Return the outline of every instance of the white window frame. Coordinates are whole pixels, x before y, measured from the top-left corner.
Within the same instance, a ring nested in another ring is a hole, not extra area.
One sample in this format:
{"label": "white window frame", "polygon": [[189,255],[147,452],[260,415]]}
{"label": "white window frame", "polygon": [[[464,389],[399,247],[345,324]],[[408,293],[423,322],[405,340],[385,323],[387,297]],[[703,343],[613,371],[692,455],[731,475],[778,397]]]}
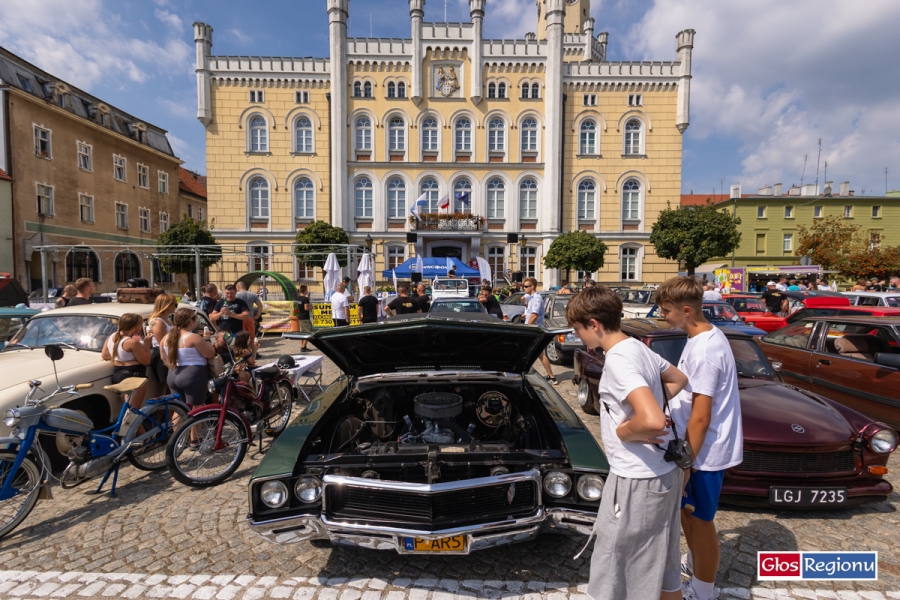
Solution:
{"label": "white window frame", "polygon": [[578,220],[593,221],[596,219],[596,191],[597,187],[596,182],[592,179],[584,179],[579,182],[577,189],[577,204]]}
{"label": "white window frame", "polygon": [[[635,178],[630,178],[622,183],[622,190],[620,196],[621,209],[620,214],[623,222],[638,222],[642,221],[643,209],[642,211],[643,201],[644,186],[641,181]],[[637,188],[635,191],[633,188],[625,189],[631,183],[636,184]],[[630,195],[627,206],[629,210],[626,214],[626,193]]]}
{"label": "white window frame", "polygon": [[595,119],[583,119],[579,125],[579,155],[597,155],[599,152],[599,146],[597,143],[597,134],[598,128]]}
{"label": "white window frame", "polygon": [[537,247],[533,246],[527,246],[523,247],[519,247],[518,252],[519,258],[517,264],[518,270],[522,272],[524,278],[531,277],[538,279],[539,269],[538,271]]}
{"label": "white window frame", "polygon": [[488,124],[488,153],[495,155],[505,155],[506,151],[506,123],[504,118],[495,115],[490,118]]}
{"label": "white window frame", "polygon": [[536,82],[531,84],[531,99],[541,99],[541,87],[539,83]]}
{"label": "white window frame", "polygon": [[54,186],[49,185],[42,183],[36,183],[36,192],[37,214],[41,216],[47,216],[51,217],[55,215]]}
{"label": "white window frame", "polygon": [[406,247],[401,245],[389,245],[385,252],[385,270],[392,270],[405,262],[406,258]]}
{"label": "white window frame", "polygon": [[425,193],[426,199],[426,204],[425,209],[419,212],[426,213],[436,213],[439,211],[440,191],[440,183],[435,177],[428,177],[423,179],[419,186],[420,196]]}
{"label": "white window frame", "polygon": [[[642,248],[636,245],[624,245],[619,247],[619,273],[620,281],[625,282],[630,282],[641,281],[642,277],[642,259],[643,257]],[[632,272],[628,268],[627,263],[633,260],[633,273],[633,277],[628,277]]]}
{"label": "white window frame", "polygon": [[196,210],[197,218],[196,220],[202,222],[204,219],[204,207],[198,205]]}
{"label": "white window frame", "polygon": [[127,182],[127,159],[121,155],[113,154],[114,175],[114,179],[121,182]]}
{"label": "white window frame", "polygon": [[852,218],[853,218],[853,206],[851,205],[845,205],[844,207],[843,214],[843,218],[847,219]]}
{"label": "white window frame", "polygon": [[151,233],[150,224],[151,212],[149,208],[139,207],[139,231],[146,233]]}
{"label": "white window frame", "polygon": [[490,219],[505,219],[505,199],[507,187],[506,183],[501,177],[494,177],[487,182],[486,207],[486,217]]}
{"label": "white window frame", "polygon": [[251,272],[256,271],[269,271],[270,269],[273,257],[272,245],[264,242],[252,242],[247,244],[248,268]]}
{"label": "white window frame", "polygon": [[405,218],[407,185],[405,180],[398,176],[390,178],[387,184],[387,209],[389,219]]}
{"label": "white window frame", "polygon": [[137,163],[137,179],[138,187],[145,189],[149,189],[149,167],[146,165],[141,163]]}
{"label": "white window frame", "polygon": [[397,99],[405,99],[407,96],[407,87],[405,81],[397,81]]}
{"label": "white window frame", "polygon": [[317,281],[316,267],[303,263],[298,260],[296,264],[297,272],[297,281]]}
{"label": "white window frame", "polygon": [[784,207],[784,218],[787,219],[793,219],[794,217],[794,206],[790,205]]}
{"label": "white window frame", "polygon": [[497,87],[495,82],[489,82],[487,88],[487,99],[497,99]]}
{"label": "white window frame", "polygon": [[405,119],[399,115],[395,115],[390,117],[388,125],[388,150],[392,153],[405,153],[406,149],[406,131],[407,127]]}
{"label": "white window frame", "polygon": [[[536,154],[538,151],[538,134],[540,127],[538,119],[533,116],[528,116],[523,119],[520,129],[520,136],[521,152],[524,154]],[[530,122],[534,123],[533,127],[527,124]]]}
{"label": "white window frame", "polygon": [[309,95],[309,91],[305,90],[299,90],[295,92],[295,103],[300,104],[307,104],[310,102]]}
{"label": "white window frame", "polygon": [[[265,116],[259,113],[252,113],[247,119],[247,152],[254,154],[261,154],[269,152],[268,132],[268,121]],[[262,123],[261,127],[256,121],[258,118]]]}
{"label": "white window frame", "polygon": [[159,212],[159,230],[160,234],[168,230],[170,225],[169,222],[169,213],[165,212]]}
{"label": "white window frame", "polygon": [[[433,115],[428,115],[423,119],[421,129],[422,133],[421,138],[423,153],[435,153],[439,152],[440,146],[440,134],[441,128],[439,119]],[[427,123],[432,120],[433,125]]]}
{"label": "white window frame", "polygon": [[497,99],[507,99],[508,95],[508,85],[504,82],[498,82],[497,87]]}
{"label": "white window frame", "polygon": [[876,219],[881,219],[882,217],[882,212],[881,208],[883,208],[879,205],[873,205],[871,208],[871,218]]}
{"label": "white window frame", "polygon": [[[472,154],[472,136],[473,122],[471,118],[467,116],[461,116],[455,120],[453,127],[454,137],[454,148],[456,154]],[[461,126],[463,122],[467,123],[465,127]]]}
{"label": "white window frame", "polygon": [[355,120],[354,126],[355,136],[355,147],[356,151],[363,152],[372,150],[373,129],[372,125],[373,121],[368,115],[360,115]]}
{"label": "white window frame", "polygon": [[164,194],[168,195],[169,191],[168,180],[168,172],[158,170],[158,192]]}
{"label": "white window frame", "polygon": [[77,146],[78,163],[79,169],[89,172],[92,172],[92,145],[80,141],[76,141]]}
{"label": "white window frame", "polygon": [[[307,114],[300,114],[294,120],[293,128],[294,136],[294,152],[297,154],[313,154],[315,149],[314,126],[313,121]],[[306,122],[304,123],[301,127],[301,122]]]}
{"label": "white window frame", "polygon": [[264,90],[249,90],[248,99],[249,103],[264,103],[265,97]]}
{"label": "white window frame", "polygon": [[496,279],[503,275],[506,270],[506,248],[502,246],[493,245],[495,246],[488,246],[486,254],[486,259],[491,267],[492,273]]}
{"label": "white window frame", "polygon": [[812,207],[814,208],[814,212],[813,217],[815,219],[822,218],[824,213],[824,207],[820,205]]}
{"label": "white window frame", "polygon": [[[90,195],[79,193],[79,221],[85,223],[94,223],[94,197]],[[85,215],[86,210],[88,214]]]}
{"label": "white window frame", "polygon": [[373,218],[374,210],[374,185],[372,179],[367,176],[361,176],[354,183],[354,217],[359,218],[367,219]]}
{"label": "white window frame", "polygon": [[521,220],[537,219],[537,209],[538,187],[537,181],[533,177],[528,177],[519,182],[519,216]]}
{"label": "white window frame", "polygon": [[785,233],[787,234],[783,234],[783,252],[793,252],[793,234],[789,233]]}
{"label": "white window frame", "polygon": [[[641,156],[645,155],[645,126],[643,120],[633,117],[627,120],[623,128],[623,156]],[[637,128],[629,128],[631,124],[636,124]]]}
{"label": "white window frame", "polygon": [[[293,190],[293,202],[295,219],[304,220],[315,220],[315,214],[316,192],[315,183],[310,177],[303,176],[298,178],[294,183]],[[300,185],[307,181],[309,185]],[[301,190],[303,198],[301,202]]]}
{"label": "white window frame", "polygon": [[392,81],[387,83],[386,88],[386,97],[389,99],[393,99],[397,97],[396,95],[397,91],[397,87],[395,82]]}
{"label": "white window frame", "polygon": [[521,92],[520,99],[530,99],[530,82],[521,82],[520,88]]}
{"label": "white window frame", "polygon": [[[461,177],[454,181],[451,199],[452,202],[451,207],[453,213],[471,213],[473,193],[472,181],[467,177]],[[469,193],[469,202],[465,203],[455,197],[457,193]]]}
{"label": "white window frame", "polygon": [[247,185],[248,214],[250,219],[254,221],[268,221],[271,215],[271,187],[270,183],[265,177],[257,175],[251,178]]}
{"label": "white window frame", "polygon": [[767,207],[765,206],[757,206],[757,219],[763,219],[767,218]]}
{"label": "white window frame", "polygon": [[35,151],[35,156],[48,160],[52,160],[52,130],[41,125],[33,124],[33,128]]}
{"label": "white window frame", "polygon": [[583,106],[590,106],[597,107],[597,94],[584,94],[582,99],[583,101]]}
{"label": "white window frame", "polygon": [[633,107],[642,106],[642,94],[629,94],[628,99],[628,105]]}
{"label": "white window frame", "polygon": [[117,229],[128,230],[128,204],[120,202],[115,202],[115,220]]}

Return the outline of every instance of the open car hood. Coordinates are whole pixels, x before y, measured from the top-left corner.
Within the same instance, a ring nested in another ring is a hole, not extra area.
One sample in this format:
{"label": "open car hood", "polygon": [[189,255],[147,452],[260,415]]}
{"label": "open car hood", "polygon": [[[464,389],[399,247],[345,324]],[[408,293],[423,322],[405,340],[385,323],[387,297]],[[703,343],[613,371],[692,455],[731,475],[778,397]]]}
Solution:
{"label": "open car hood", "polygon": [[491,316],[472,313],[460,319],[437,314],[395,317],[376,324],[319,330],[309,338],[311,343],[346,373],[357,377],[377,374],[409,371],[454,370],[472,370],[523,373],[528,371],[555,335],[568,330],[547,330],[534,326],[504,323]]}

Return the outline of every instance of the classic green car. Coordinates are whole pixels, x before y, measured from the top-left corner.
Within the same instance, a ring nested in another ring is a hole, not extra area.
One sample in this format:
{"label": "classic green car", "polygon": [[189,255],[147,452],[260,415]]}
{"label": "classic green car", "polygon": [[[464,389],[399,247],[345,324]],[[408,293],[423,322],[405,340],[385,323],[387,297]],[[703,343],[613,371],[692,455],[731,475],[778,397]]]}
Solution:
{"label": "classic green car", "polygon": [[26,321],[41,311],[25,308],[0,308],[0,351],[5,346],[7,341],[25,325]]}
{"label": "classic green car", "polygon": [[488,315],[468,314],[461,318],[432,314],[399,316],[377,324],[324,330],[311,334],[285,334],[296,339],[305,336],[345,372],[301,413],[270,449],[249,482],[250,528],[276,544],[326,538],[339,544],[409,553],[437,552],[463,554],[503,544],[529,540],[546,531],[589,535],[593,526],[609,465],[595,439],[565,402],[532,366],[551,339],[565,330],[549,331],[537,327],[504,323]]}

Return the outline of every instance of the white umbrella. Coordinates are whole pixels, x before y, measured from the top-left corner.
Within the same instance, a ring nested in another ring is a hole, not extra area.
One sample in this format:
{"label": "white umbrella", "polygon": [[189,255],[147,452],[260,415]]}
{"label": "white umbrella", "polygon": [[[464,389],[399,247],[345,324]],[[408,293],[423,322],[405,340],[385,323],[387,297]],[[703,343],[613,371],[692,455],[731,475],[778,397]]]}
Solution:
{"label": "white umbrella", "polygon": [[448,256],[447,258],[446,256],[446,266],[448,275],[450,270],[455,268],[455,263],[454,263],[452,258]]}
{"label": "white umbrella", "polygon": [[417,256],[416,261],[416,271],[421,274],[424,274],[424,262],[421,256]]}
{"label": "white umbrella", "polygon": [[374,278],[373,274],[371,256],[367,253],[362,255],[357,271],[358,272],[357,283],[361,293],[365,286],[373,287],[374,282]]}
{"label": "white umbrella", "polygon": [[395,272],[396,271],[392,269],[392,274],[394,289],[395,293],[399,291],[397,277]]}
{"label": "white umbrella", "polygon": [[337,284],[341,282],[341,268],[334,253],[329,253],[324,266],[324,285],[326,300],[336,291]]}
{"label": "white umbrella", "polygon": [[476,260],[480,274],[481,281],[486,280],[489,282],[493,282],[492,273],[491,268],[487,260],[482,257],[478,256]]}

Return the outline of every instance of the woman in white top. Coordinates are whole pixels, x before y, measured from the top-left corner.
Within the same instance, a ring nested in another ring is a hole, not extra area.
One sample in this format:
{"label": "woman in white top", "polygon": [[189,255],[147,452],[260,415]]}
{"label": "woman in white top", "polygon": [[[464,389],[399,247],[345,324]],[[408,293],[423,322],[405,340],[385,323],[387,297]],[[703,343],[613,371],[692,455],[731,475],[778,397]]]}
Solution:
{"label": "woman in white top", "polygon": [[177,301],[174,296],[167,294],[159,294],[154,303],[154,309],[148,320],[151,337],[151,372],[159,383],[166,384],[168,373],[168,367],[161,357],[160,347],[164,344],[164,339],[173,326],[170,316],[177,310]]}
{"label": "woman in white top", "polygon": [[181,308],[174,313],[173,326],[165,338],[165,358],[170,370],[167,378],[167,382],[172,393],[179,394],[186,403],[192,406],[199,406],[206,403],[208,378],[207,369],[207,361],[215,356],[216,351],[211,343],[193,331],[199,325],[196,310],[189,308]]}
{"label": "woman in white top", "polygon": [[[111,382],[116,384],[130,377],[146,378],[146,368],[150,363],[150,355],[149,351],[150,341],[149,337],[142,339],[143,319],[139,314],[127,313],[118,318],[118,331],[109,337],[103,347],[101,354],[103,360],[112,361],[114,365],[114,371]],[[146,381],[143,386],[134,391],[129,403],[138,408],[143,403],[146,386]]]}

